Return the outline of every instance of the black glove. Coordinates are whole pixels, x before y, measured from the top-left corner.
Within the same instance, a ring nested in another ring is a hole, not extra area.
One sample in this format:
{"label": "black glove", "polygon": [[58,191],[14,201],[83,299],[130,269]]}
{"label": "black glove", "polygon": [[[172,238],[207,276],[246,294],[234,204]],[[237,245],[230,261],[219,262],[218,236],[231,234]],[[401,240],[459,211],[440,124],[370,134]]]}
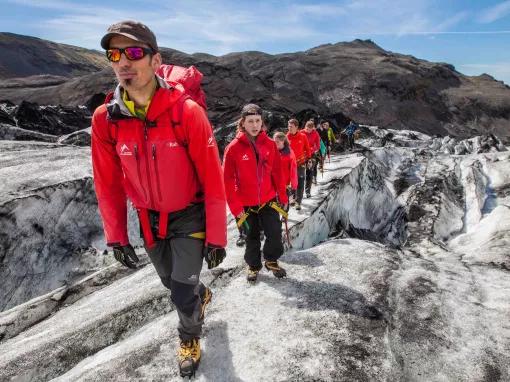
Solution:
{"label": "black glove", "polygon": [[129,268],[136,269],[136,264],[139,260],[131,244],[123,246],[114,246],[113,251],[115,259],[125,266]]}
{"label": "black glove", "polygon": [[208,269],[211,269],[216,267],[223,261],[226,256],[226,252],[224,248],[220,247],[210,244],[208,244],[208,245],[204,247],[204,256],[206,261],[208,265]]}

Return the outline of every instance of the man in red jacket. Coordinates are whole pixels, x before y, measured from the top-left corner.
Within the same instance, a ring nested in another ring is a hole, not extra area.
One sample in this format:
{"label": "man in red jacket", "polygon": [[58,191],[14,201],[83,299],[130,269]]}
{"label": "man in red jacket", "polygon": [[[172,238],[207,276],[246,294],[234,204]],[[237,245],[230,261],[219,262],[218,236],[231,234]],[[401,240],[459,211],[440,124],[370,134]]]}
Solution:
{"label": "man in red jacket", "polygon": [[302,132],[298,131],[299,122],[295,119],[290,119],[288,122],[288,131],[287,137],[290,143],[291,148],[296,156],[298,178],[298,182],[296,196],[296,204],[295,206],[296,210],[300,210],[303,197],[305,180],[306,164],[311,155],[311,151],[307,137]]}
{"label": "man in red jacket", "polygon": [[305,127],[302,131],[306,136],[308,140],[310,146],[311,152],[311,158],[308,160],[306,168],[305,187],[306,197],[309,198],[311,197],[311,189],[312,183],[316,183],[317,170],[317,166],[320,161],[320,138],[319,134],[316,130],[313,120],[306,121]]}
{"label": "man in red jacket", "polygon": [[199,339],[204,318],[204,310],[211,297],[211,291],[198,280],[204,256],[209,268],[219,265],[225,257],[226,233],[226,200],[218,151],[211,127],[204,109],[185,95],[182,85],[168,82],[155,74],[162,62],[155,36],[147,26],[134,21],[123,21],[110,26],[101,42],[119,83],[116,89],[94,113],[92,123],[92,158],[95,188],[107,242],[113,249],[115,258],[125,266],[135,269],[138,259],[127,235],[127,197],[137,209],[146,250],[164,286],[171,290],[171,298],[175,305],[179,316],[178,332],[181,340],[178,360],[182,377],[193,375],[200,361]]}

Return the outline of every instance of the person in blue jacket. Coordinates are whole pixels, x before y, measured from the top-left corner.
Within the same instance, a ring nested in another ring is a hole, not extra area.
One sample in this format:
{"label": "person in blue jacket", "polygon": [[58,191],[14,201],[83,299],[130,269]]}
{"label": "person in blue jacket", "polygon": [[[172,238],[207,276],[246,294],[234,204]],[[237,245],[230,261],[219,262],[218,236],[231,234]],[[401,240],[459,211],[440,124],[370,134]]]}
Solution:
{"label": "person in blue jacket", "polygon": [[349,149],[353,149],[354,145],[354,141],[355,137],[354,138],[355,133],[359,128],[359,126],[355,121],[350,121],[349,125],[346,127],[342,133],[346,133],[344,134],[347,135]]}

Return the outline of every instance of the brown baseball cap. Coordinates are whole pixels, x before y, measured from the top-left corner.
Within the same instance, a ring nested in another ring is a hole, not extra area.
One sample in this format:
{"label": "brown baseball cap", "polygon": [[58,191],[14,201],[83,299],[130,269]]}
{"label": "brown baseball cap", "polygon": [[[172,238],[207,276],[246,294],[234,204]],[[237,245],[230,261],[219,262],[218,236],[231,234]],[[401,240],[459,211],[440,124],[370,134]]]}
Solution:
{"label": "brown baseball cap", "polygon": [[109,45],[111,38],[117,35],[121,35],[146,44],[155,52],[159,51],[155,35],[147,26],[139,22],[131,20],[125,20],[117,23],[113,24],[108,28],[106,33],[101,40],[101,47],[106,50],[109,49]]}
{"label": "brown baseball cap", "polygon": [[250,104],[246,104],[242,109],[241,113],[241,117],[245,117],[249,115],[258,115],[262,116],[263,115],[263,111],[262,110],[258,105],[252,103]]}

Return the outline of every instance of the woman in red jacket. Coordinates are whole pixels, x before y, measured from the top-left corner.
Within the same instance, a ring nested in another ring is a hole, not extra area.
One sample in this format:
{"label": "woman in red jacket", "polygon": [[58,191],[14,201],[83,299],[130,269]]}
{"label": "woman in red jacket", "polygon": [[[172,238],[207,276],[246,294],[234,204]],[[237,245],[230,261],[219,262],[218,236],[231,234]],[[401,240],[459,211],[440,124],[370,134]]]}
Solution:
{"label": "woman in red jacket", "polygon": [[306,135],[298,130],[299,122],[295,119],[290,119],[288,122],[288,132],[287,137],[290,143],[291,148],[295,154],[297,163],[298,182],[297,191],[295,195],[296,203],[295,210],[301,210],[301,202],[303,198],[305,180],[306,164],[311,155],[311,150]]}
{"label": "woman in red jacket", "polygon": [[223,165],[224,171],[224,178],[227,200],[231,213],[235,216],[239,226],[246,230],[246,246],[244,258],[249,267],[247,278],[250,282],[256,281],[258,273],[262,269],[260,230],[263,229],[266,239],[264,243],[263,252],[266,268],[272,271],[277,278],[286,277],[286,271],[278,265],[278,260],[283,253],[280,216],[276,209],[280,208],[277,202],[278,200],[286,209],[288,200],[281,172],[281,162],[279,153],[274,141],[269,138],[262,129],[262,109],[254,104],[248,104],[243,107],[236,137],[225,149]]}
{"label": "woman in red jacket", "polygon": [[273,138],[279,150],[281,158],[282,170],[282,177],[287,190],[287,195],[290,199],[295,194],[297,189],[298,183],[297,164],[295,155],[293,151],[290,147],[289,140],[283,132],[278,132],[274,134]]}
{"label": "woman in red jacket", "polygon": [[308,140],[311,152],[311,156],[307,162],[306,171],[306,180],[305,187],[306,197],[309,198],[311,197],[311,189],[312,183],[316,184],[317,166],[320,161],[320,137],[318,133],[315,128],[314,120],[310,120],[306,122],[303,132],[306,136]]}

